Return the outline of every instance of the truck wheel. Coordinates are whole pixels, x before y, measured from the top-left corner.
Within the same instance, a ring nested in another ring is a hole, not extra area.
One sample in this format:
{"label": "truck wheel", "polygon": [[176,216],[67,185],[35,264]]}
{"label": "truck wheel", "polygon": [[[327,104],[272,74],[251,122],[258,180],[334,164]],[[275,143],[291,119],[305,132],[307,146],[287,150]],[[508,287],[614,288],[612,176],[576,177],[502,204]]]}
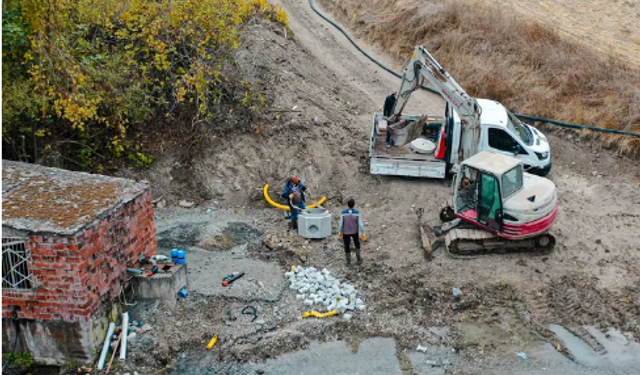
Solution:
{"label": "truck wheel", "polygon": [[439,217],[442,222],[448,222],[454,220],[456,217],[454,212],[452,208],[448,206],[441,209]]}

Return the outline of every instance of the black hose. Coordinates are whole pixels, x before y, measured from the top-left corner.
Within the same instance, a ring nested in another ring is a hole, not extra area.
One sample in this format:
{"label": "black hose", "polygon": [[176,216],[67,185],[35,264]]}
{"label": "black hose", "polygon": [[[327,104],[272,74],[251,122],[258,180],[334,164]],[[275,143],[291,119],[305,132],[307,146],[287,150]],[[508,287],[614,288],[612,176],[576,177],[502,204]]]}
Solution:
{"label": "black hose", "polygon": [[257,319],[257,311],[255,307],[249,305],[249,306],[244,307],[242,311],[240,312],[243,314],[252,315],[253,317],[254,318],[250,321],[253,322]]}
{"label": "black hose", "polygon": [[515,114],[516,116],[521,118],[530,120],[543,122],[565,127],[590,130],[602,132],[613,133],[631,136],[640,137],[640,134],[627,131],[614,129],[604,128],[582,125],[568,123],[532,116],[521,114]]}
{"label": "black hose", "polygon": [[[640,133],[635,133],[627,131],[582,125],[561,122],[559,121],[521,114],[515,114],[517,117],[553,124],[558,126],[567,127],[578,129],[583,129],[601,132],[613,133],[631,136],[640,138]],[[351,37],[344,29],[322,13],[315,7],[313,0],[309,0],[309,3],[313,11],[326,21],[339,30],[356,48],[359,51],[376,64],[386,71],[399,78],[403,76],[389,68],[362,49]],[[421,84],[420,88],[439,95],[441,94],[437,91]]]}

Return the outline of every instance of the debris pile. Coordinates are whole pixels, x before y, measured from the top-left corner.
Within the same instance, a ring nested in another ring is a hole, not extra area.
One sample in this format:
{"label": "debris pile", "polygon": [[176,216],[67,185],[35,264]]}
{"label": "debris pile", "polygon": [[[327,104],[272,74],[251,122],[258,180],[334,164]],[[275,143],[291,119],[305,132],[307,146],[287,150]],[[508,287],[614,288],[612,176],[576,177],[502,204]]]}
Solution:
{"label": "debris pile", "polygon": [[366,306],[362,300],[357,297],[358,292],[352,284],[347,283],[343,283],[338,279],[332,276],[329,271],[325,268],[320,271],[313,267],[308,267],[296,266],[291,271],[284,274],[290,283],[290,289],[298,293],[296,297],[297,300],[303,301],[304,305],[311,307],[316,306],[323,308],[327,311],[337,310],[338,313],[343,315],[343,318],[349,319],[353,316],[346,311],[364,310]]}

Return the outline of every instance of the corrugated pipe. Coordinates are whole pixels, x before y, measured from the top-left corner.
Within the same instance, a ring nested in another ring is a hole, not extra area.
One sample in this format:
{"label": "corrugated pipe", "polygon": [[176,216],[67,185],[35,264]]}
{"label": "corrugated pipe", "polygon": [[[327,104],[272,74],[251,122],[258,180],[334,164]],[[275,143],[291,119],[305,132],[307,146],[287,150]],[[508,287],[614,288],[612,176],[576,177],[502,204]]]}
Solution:
{"label": "corrugated pipe", "polygon": [[[521,114],[514,114],[521,118],[548,123],[563,127],[568,127],[578,129],[583,129],[601,132],[613,133],[636,137],[640,137],[640,133],[635,133],[627,131],[589,126],[567,123],[549,119]],[[309,0],[309,4],[314,12],[341,32],[350,42],[355,48],[380,67],[386,71],[399,78],[402,78],[402,75],[391,69],[363,50],[351,37],[344,29],[322,13],[315,7],[313,0]],[[439,92],[429,87],[422,85],[421,88],[427,91],[440,95]]]}
{"label": "corrugated pipe", "polygon": [[102,370],[104,367],[104,362],[105,364],[106,357],[111,341],[112,336],[115,329],[115,323],[111,322],[108,327],[107,335],[106,336],[101,354],[99,359],[98,366],[98,370]]}
{"label": "corrugated pipe", "polygon": [[122,341],[120,353],[120,358],[119,356],[120,361],[125,361],[126,359],[127,343],[128,336],[129,318],[128,312],[124,312],[122,315]]}

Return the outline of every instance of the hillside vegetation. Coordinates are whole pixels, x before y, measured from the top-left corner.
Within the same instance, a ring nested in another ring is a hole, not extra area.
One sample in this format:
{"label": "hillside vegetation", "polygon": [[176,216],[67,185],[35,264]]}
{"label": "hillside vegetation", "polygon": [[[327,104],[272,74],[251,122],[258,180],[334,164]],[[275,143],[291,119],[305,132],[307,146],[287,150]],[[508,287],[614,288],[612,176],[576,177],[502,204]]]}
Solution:
{"label": "hillside vegetation", "polygon": [[176,147],[188,149],[213,137],[220,124],[247,125],[266,102],[254,85],[245,81],[234,65],[233,51],[238,47],[243,27],[254,17],[268,18],[287,27],[287,15],[279,8],[270,6],[266,0],[24,0],[11,0],[3,2],[3,98],[3,157],[31,162],[46,160],[51,164],[76,169],[104,171],[128,161],[130,166],[144,166],[152,162],[151,150],[155,139],[171,136],[176,138]]}
{"label": "hillside vegetation", "polygon": [[[563,39],[555,32],[537,23],[523,20],[512,13],[504,12],[481,2],[469,2],[450,0],[378,0],[373,2],[360,0],[321,0],[321,5],[340,21],[354,30],[358,36],[383,48],[394,58],[396,70],[404,67],[416,45],[424,45],[471,95],[498,100],[516,112],[568,122],[630,131],[640,133],[640,70]],[[601,135],[604,142],[630,154],[640,154],[640,138],[612,135]]]}

